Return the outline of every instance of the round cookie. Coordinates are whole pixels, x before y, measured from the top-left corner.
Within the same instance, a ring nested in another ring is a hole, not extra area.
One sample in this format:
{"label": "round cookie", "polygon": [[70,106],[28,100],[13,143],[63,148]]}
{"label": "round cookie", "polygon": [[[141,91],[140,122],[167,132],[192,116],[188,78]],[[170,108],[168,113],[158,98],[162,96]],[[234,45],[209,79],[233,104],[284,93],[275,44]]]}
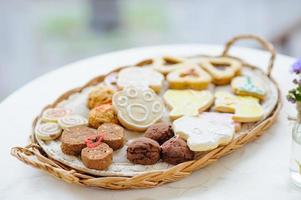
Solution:
{"label": "round cookie", "polygon": [[74,115],[68,115],[59,119],[58,122],[59,125],[64,129],[70,128],[73,127],[86,125],[88,124],[88,120],[80,115],[72,114]]}
{"label": "round cookie", "polygon": [[106,123],[118,123],[118,121],[117,116],[114,109],[113,108],[112,104],[103,104],[92,109],[89,113],[89,118],[88,120],[89,126],[97,129],[101,124]]}
{"label": "round cookie", "polygon": [[89,93],[88,97],[87,106],[90,109],[92,109],[103,104],[111,103],[113,94],[115,93],[115,89],[114,91],[111,87],[97,87]]}
{"label": "round cookie", "polygon": [[182,138],[178,137],[173,137],[167,141],[161,146],[162,150],[162,159],[163,161],[174,165],[191,160],[194,158],[194,152],[190,150],[186,143]]}
{"label": "round cookie", "polygon": [[124,128],[116,124],[110,123],[105,123],[100,126],[99,125],[98,132],[99,134],[103,134],[103,142],[107,144],[114,150],[116,150],[122,148],[124,144]]}
{"label": "round cookie", "polygon": [[107,144],[103,143],[102,143],[97,146],[93,148],[85,147],[81,152],[81,158],[83,163],[87,168],[99,170],[104,170],[108,168],[111,165],[113,156],[113,151]]}
{"label": "round cookie", "polygon": [[47,123],[38,124],[35,129],[35,133],[38,138],[45,141],[55,140],[57,138],[61,135],[62,131],[61,127],[56,123],[51,122],[47,122]]}
{"label": "round cookie", "polygon": [[174,135],[171,124],[165,122],[161,122],[150,126],[146,131],[144,135],[144,137],[146,137],[152,139],[156,141],[160,144],[162,144],[166,141],[173,137]]}
{"label": "round cookie", "polygon": [[63,108],[58,107],[54,108],[49,108],[44,111],[43,112],[42,117],[42,121],[47,122],[57,122],[60,118],[71,114],[72,112],[72,110],[67,108]]}
{"label": "round cookie", "polygon": [[131,162],[135,164],[147,165],[151,165],[157,163],[160,158],[160,153],[161,149],[159,144],[156,141],[149,138],[142,137],[137,139],[130,143],[127,149],[127,159]]}
{"label": "round cookie", "polygon": [[64,130],[62,134],[61,141],[61,149],[63,153],[70,155],[76,155],[74,156],[80,155],[82,149],[86,147],[86,145],[85,140],[90,137],[96,136],[98,135],[97,130],[88,127],[82,126],[77,126],[79,127],[75,127]]}

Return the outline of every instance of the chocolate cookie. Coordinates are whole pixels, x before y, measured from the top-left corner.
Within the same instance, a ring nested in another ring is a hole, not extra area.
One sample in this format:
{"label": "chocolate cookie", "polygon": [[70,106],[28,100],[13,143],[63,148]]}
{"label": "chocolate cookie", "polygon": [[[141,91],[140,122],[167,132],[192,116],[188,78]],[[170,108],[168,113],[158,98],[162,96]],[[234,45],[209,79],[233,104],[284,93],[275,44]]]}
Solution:
{"label": "chocolate cookie", "polygon": [[161,123],[157,123],[149,127],[146,131],[144,136],[148,138],[150,138],[157,141],[160,144],[162,144],[169,139],[174,136],[174,132],[173,132],[171,124],[162,122]]}
{"label": "chocolate cookie", "polygon": [[98,130],[83,126],[81,126],[77,127],[69,128],[63,131],[61,139],[61,149],[63,153],[70,155],[74,155],[76,156],[80,154],[82,149],[86,147],[85,140],[86,138],[97,135],[97,131]]}
{"label": "chocolate cookie", "polygon": [[93,148],[88,147],[84,148],[81,152],[81,157],[82,161],[87,168],[101,170],[107,169],[111,164],[112,162],[112,157],[113,151],[107,144],[103,143],[102,143],[97,146]]}
{"label": "chocolate cookie", "polygon": [[165,162],[176,165],[177,164],[187,161],[192,160],[194,157],[194,152],[190,150],[186,143],[182,138],[178,137],[173,137],[167,141],[161,146],[162,150],[162,160]]}
{"label": "chocolate cookie", "polygon": [[160,153],[161,149],[160,146],[156,141],[149,138],[142,137],[135,140],[136,141],[131,142],[127,149],[127,159],[133,163],[137,164],[146,165],[151,165],[156,163],[160,158]]}
{"label": "chocolate cookie", "polygon": [[103,123],[98,129],[98,133],[104,135],[103,138],[103,142],[107,144],[114,150],[116,150],[122,148],[124,143],[124,128],[116,124],[110,123]]}

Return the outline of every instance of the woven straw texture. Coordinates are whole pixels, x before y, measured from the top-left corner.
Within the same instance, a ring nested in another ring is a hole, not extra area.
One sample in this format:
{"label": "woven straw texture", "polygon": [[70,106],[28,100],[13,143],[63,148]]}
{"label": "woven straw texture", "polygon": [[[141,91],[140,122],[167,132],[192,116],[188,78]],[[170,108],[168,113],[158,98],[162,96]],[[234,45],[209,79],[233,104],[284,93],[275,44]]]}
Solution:
{"label": "woven straw texture", "polygon": [[[48,157],[42,149],[36,142],[33,136],[30,137],[30,144],[25,147],[15,147],[11,149],[11,155],[17,158],[21,161],[27,164],[44,171],[49,174],[68,183],[118,190],[138,188],[149,188],[154,187],[181,179],[189,175],[193,172],[206,166],[216,161],[220,158],[242,147],[246,144],[260,137],[275,121],[281,106],[280,96],[278,96],[278,101],[277,105],[271,114],[264,120],[246,134],[241,135],[232,140],[228,145],[222,146],[210,151],[200,158],[195,160],[182,163],[164,171],[150,172],[131,177],[98,177],[85,174],[66,166]],[[267,75],[274,83],[275,81],[270,77],[276,55],[273,46],[262,38],[255,35],[238,35],[227,42],[224,49],[222,56],[228,56],[228,52],[231,46],[236,42],[243,39],[249,39],[257,41],[264,48],[269,51],[271,55],[268,66]],[[85,88],[103,81],[104,76],[100,76],[95,78],[82,87],[74,89],[63,94],[52,104],[45,107],[46,108],[55,106],[60,102],[69,97],[70,95],[81,91]],[[246,66],[255,67],[245,63]],[[37,117],[33,124],[35,127]],[[280,95],[279,87],[278,89],[278,95]],[[148,61],[144,61],[139,64],[141,64]]]}

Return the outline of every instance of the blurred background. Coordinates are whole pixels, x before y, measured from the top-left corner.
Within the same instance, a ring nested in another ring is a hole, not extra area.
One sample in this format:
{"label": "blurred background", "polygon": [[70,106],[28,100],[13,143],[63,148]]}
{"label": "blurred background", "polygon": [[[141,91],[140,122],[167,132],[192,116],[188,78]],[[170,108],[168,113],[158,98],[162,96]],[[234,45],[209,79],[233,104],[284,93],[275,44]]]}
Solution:
{"label": "blurred background", "polygon": [[258,34],[268,39],[276,45],[278,52],[297,57],[301,57],[301,0],[233,0],[229,1],[223,0],[0,0],[0,101],[12,92],[34,78],[49,71],[60,67],[65,64],[91,56],[116,50],[150,45],[180,43],[203,43],[222,44],[233,35],[241,33],[251,33]]}

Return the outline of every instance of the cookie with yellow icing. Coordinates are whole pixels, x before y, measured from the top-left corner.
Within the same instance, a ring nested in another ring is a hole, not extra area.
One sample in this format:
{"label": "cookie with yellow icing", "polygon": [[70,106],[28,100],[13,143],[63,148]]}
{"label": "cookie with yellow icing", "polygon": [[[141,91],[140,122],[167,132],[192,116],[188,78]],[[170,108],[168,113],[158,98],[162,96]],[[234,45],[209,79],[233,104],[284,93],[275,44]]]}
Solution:
{"label": "cookie with yellow icing", "polygon": [[131,130],[139,131],[143,131],[153,124],[160,120],[163,114],[164,109],[164,105],[161,99],[152,89],[146,88],[142,88],[129,86],[118,92],[113,95],[113,100],[112,102],[114,107],[117,112],[118,119],[122,125]]}
{"label": "cookie with yellow icing", "polygon": [[117,84],[120,88],[124,88],[129,86],[145,88],[149,87],[153,89],[154,91],[159,93],[163,84],[164,76],[160,73],[151,68],[133,67],[129,67],[123,69],[119,72],[117,80]]}
{"label": "cookie with yellow icing", "polygon": [[176,90],[170,89],[165,92],[165,93],[163,97],[164,100],[170,109],[170,111],[169,116],[171,120],[174,120],[180,117],[185,116],[193,116],[198,114],[206,110],[210,107],[214,100],[214,98],[210,91],[204,90],[206,91],[188,90]]}
{"label": "cookie with yellow icing", "polygon": [[234,77],[238,74],[239,74],[242,67],[242,63],[238,60],[233,58],[223,57],[213,57],[211,58],[203,58],[199,63],[213,78],[213,83],[217,85],[225,85],[230,83],[233,77]]}
{"label": "cookie with yellow icing", "polygon": [[192,89],[199,90],[207,88],[212,79],[210,75],[205,71],[197,65],[192,63],[186,63],[185,67],[176,70],[172,72],[167,75],[167,80],[169,84],[169,88],[174,89]]}
{"label": "cookie with yellow icing", "polygon": [[233,118],[234,121],[241,122],[256,122],[263,118],[264,113],[263,109],[259,102],[259,99],[254,97],[246,96],[239,96],[233,95],[227,92],[224,92],[220,91],[215,93],[215,101],[214,110],[217,111],[221,112],[234,113]]}
{"label": "cookie with yellow icing", "polygon": [[266,91],[263,87],[259,82],[257,82],[250,77],[248,76],[237,76],[239,77],[235,77],[231,82],[232,89],[235,94],[243,96],[251,96],[256,97],[260,99],[264,99],[265,95],[266,95]]}

